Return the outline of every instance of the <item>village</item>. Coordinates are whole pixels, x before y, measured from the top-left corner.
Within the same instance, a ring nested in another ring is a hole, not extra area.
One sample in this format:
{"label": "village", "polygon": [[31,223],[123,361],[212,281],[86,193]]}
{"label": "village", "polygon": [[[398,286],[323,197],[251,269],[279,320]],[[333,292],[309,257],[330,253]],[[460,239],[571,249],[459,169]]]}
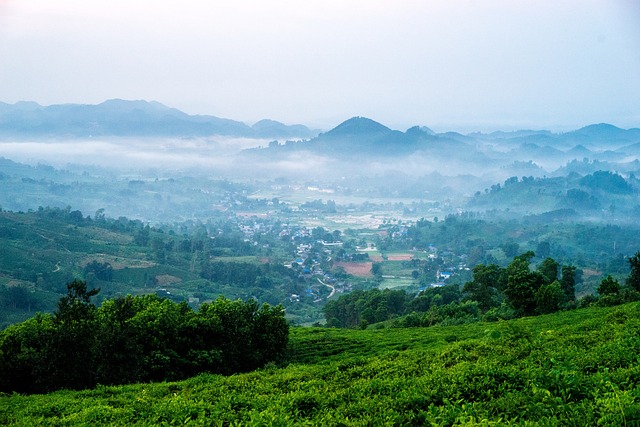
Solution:
{"label": "village", "polygon": [[[284,251],[281,256],[283,265],[298,272],[306,285],[303,294],[291,293],[288,301],[293,303],[311,299],[315,303],[321,303],[332,297],[358,289],[404,289],[417,294],[429,288],[439,287],[449,283],[461,284],[472,276],[467,263],[468,255],[455,253],[447,249],[441,249],[433,244],[423,248],[412,247],[408,249],[404,248],[407,234],[416,221],[391,218],[380,219],[375,228],[358,230],[348,229],[330,231],[319,225],[313,227],[270,220],[268,215],[237,216],[238,227],[242,232],[246,241],[252,245],[262,245],[273,253],[277,252],[272,245],[280,246]],[[313,215],[310,222],[318,223],[318,215]],[[298,217],[296,222],[304,222]]]}

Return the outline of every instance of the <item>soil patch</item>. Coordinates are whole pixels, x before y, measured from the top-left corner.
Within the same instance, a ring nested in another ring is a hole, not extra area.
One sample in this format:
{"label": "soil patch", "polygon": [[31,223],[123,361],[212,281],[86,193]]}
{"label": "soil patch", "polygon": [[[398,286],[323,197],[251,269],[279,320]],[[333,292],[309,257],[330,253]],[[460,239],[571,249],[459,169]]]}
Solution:
{"label": "soil patch", "polygon": [[333,265],[338,267],[343,267],[348,274],[358,277],[372,277],[371,270],[372,262],[361,262],[357,263],[345,262],[338,262]]}

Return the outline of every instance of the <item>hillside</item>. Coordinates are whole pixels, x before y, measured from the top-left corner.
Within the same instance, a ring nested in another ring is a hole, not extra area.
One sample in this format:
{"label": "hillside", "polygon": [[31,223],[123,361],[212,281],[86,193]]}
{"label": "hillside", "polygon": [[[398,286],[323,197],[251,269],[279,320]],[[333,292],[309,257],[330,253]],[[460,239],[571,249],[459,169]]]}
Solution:
{"label": "hillside", "polygon": [[[209,226],[217,231],[214,239],[209,237],[207,228],[204,224],[184,223],[179,227],[180,236],[171,228],[150,227],[142,222],[121,217],[116,220],[107,218],[99,211],[93,217],[85,216],[78,210],[51,208],[41,208],[34,212],[19,213],[6,211],[0,213],[0,329],[33,316],[37,312],[51,312],[55,307],[56,302],[65,292],[66,284],[76,278],[84,280],[92,287],[101,289],[97,302],[120,295],[156,294],[178,301],[189,301],[194,307],[223,295],[233,299],[254,299],[274,305],[290,302],[288,296],[318,285],[315,279],[299,279],[295,270],[284,267],[284,261],[294,256],[285,252],[286,246],[270,248],[269,256],[245,241],[246,237],[240,230],[241,225],[234,220]],[[312,301],[318,297],[318,293],[302,298],[288,310],[291,319],[297,314],[316,312],[314,321],[319,315]]]}
{"label": "hillside", "polygon": [[294,329],[291,334],[288,361],[282,367],[270,366],[252,373],[229,376],[203,375],[181,382],[98,388],[81,392],[62,391],[45,395],[22,396],[17,394],[0,396],[0,424],[13,426],[90,424],[95,425],[312,425],[435,425],[581,425],[617,426],[634,424],[640,421],[639,353],[640,303],[634,303],[612,308],[592,308],[503,322],[445,327],[369,330],[363,331],[304,328]]}
{"label": "hillside", "polygon": [[260,122],[251,127],[239,121],[204,115],[190,115],[157,102],[135,101],[112,99],[96,105],[68,104],[44,106],[31,102],[22,102],[14,104],[0,103],[0,137],[9,138],[69,138],[109,136],[180,137],[222,135],[240,137],[269,138],[280,137],[311,137],[318,133],[302,125],[288,126],[274,121]]}
{"label": "hillside", "polygon": [[571,209],[577,218],[599,221],[635,222],[639,206],[638,193],[640,186],[633,173],[626,179],[617,173],[601,170],[597,170],[592,173],[582,176],[577,172],[572,171],[566,176],[536,178],[523,176],[521,179],[516,176],[509,178],[502,184],[496,184],[482,192],[478,191],[467,203],[467,207],[472,210],[493,209],[504,209],[516,215],[538,215],[564,209]]}

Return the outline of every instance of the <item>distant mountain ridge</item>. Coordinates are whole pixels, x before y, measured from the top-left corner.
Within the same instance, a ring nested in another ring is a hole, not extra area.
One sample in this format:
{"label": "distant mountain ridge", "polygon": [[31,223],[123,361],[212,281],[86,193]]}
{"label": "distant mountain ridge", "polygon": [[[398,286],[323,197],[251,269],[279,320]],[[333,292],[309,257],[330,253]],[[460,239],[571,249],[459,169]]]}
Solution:
{"label": "distant mountain ridge", "polygon": [[472,158],[476,161],[482,161],[488,149],[479,147],[503,147],[494,151],[493,157],[500,157],[499,152],[514,156],[518,160],[542,161],[556,158],[561,164],[580,155],[580,159],[596,154],[619,159],[626,155],[637,153],[640,146],[640,129],[635,128],[626,130],[609,124],[599,124],[587,126],[571,132],[563,133],[553,133],[547,130],[523,130],[511,132],[498,131],[489,134],[473,133],[466,135],[455,132],[436,133],[427,127],[413,126],[405,132],[394,130],[369,118],[356,116],[341,123],[332,129],[311,139],[293,144],[279,145],[272,145],[264,149],[250,150],[264,154],[271,154],[298,151],[306,151],[336,158],[356,155],[369,158],[379,158],[421,153],[444,162],[449,162],[449,158]]}
{"label": "distant mountain ridge", "polygon": [[[188,137],[221,136],[304,140],[299,144],[287,145],[287,150],[304,150],[342,154],[357,153],[372,156],[407,154],[417,151],[428,152],[444,148],[464,150],[485,142],[504,146],[508,152],[517,149],[546,156],[557,150],[564,152],[571,150],[586,152],[605,149],[618,152],[629,146],[632,153],[636,153],[640,138],[640,128],[622,129],[607,123],[593,124],[567,133],[553,133],[547,130],[523,130],[508,132],[498,131],[487,134],[476,132],[465,135],[455,132],[437,133],[424,126],[413,126],[405,132],[392,129],[369,118],[356,116],[346,120],[324,134],[300,124],[288,125],[269,119],[260,120],[251,126],[239,121],[207,115],[191,115],[154,101],[111,99],[98,104],[63,104],[43,106],[31,101],[21,101],[14,104],[0,103],[0,138],[22,139],[29,138],[82,138],[108,136],[131,137]],[[273,145],[272,149],[283,149]]]}
{"label": "distant mountain ridge", "polygon": [[303,125],[288,125],[270,120],[263,120],[251,126],[242,122],[208,115],[191,115],[154,101],[112,99],[96,105],[84,104],[62,104],[47,106],[42,106],[34,102],[22,101],[15,104],[0,103],[0,137],[13,138],[119,136],[153,137],[180,137],[220,135],[225,136],[259,138],[279,138],[284,137],[309,138],[317,135],[319,131],[312,130]]}

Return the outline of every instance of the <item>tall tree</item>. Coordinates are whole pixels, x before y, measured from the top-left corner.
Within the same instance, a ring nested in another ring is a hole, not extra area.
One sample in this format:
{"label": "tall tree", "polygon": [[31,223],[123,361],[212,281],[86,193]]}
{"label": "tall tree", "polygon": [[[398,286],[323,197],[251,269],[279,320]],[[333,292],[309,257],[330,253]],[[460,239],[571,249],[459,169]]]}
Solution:
{"label": "tall tree", "polygon": [[558,262],[552,258],[548,257],[539,265],[538,270],[547,280],[547,284],[551,283],[558,279],[559,266]]}
{"label": "tall tree", "polygon": [[47,367],[50,374],[50,384],[54,385],[59,388],[80,389],[94,386],[96,382],[94,358],[94,349],[96,341],[96,308],[90,299],[98,293],[100,289],[87,290],[86,282],[75,280],[67,285],[67,295],[61,298],[53,319],[56,329],[56,333],[49,344],[50,348],[46,351]]}
{"label": "tall tree", "polygon": [[63,323],[78,322],[91,319],[96,308],[91,302],[91,298],[99,293],[100,289],[87,290],[87,285],[85,281],[75,280],[67,284],[67,295],[61,298],[58,303],[56,312],[54,314],[54,320],[58,323]]}
{"label": "tall tree", "polygon": [[545,284],[546,278],[539,272],[530,270],[530,260],[536,255],[531,251],[518,256],[506,267],[507,279],[507,285],[504,291],[507,303],[521,315],[531,315],[535,313],[536,303],[535,297],[536,293],[541,286]]}
{"label": "tall tree", "polygon": [[597,290],[597,291],[601,296],[615,294],[620,291],[620,286],[619,282],[610,275],[602,280]]}
{"label": "tall tree", "polygon": [[635,290],[640,292],[640,250],[635,255],[627,259],[630,265],[631,270],[629,275],[626,280],[626,285],[630,287]]}
{"label": "tall tree", "polygon": [[561,305],[565,299],[565,295],[559,283],[556,279],[553,283],[541,286],[537,291],[535,295],[536,307],[536,311],[541,314],[553,313],[559,310]]}
{"label": "tall tree", "polygon": [[498,291],[504,288],[505,282],[505,271],[496,264],[483,265],[478,263],[473,269],[473,280],[465,284],[462,291],[468,294],[469,299],[477,301],[480,309],[486,311],[494,306],[499,305],[497,299]]}
{"label": "tall tree", "polygon": [[562,276],[560,281],[560,285],[565,294],[568,301],[574,301],[575,299],[576,268],[575,266],[562,266],[561,270],[562,272]]}

